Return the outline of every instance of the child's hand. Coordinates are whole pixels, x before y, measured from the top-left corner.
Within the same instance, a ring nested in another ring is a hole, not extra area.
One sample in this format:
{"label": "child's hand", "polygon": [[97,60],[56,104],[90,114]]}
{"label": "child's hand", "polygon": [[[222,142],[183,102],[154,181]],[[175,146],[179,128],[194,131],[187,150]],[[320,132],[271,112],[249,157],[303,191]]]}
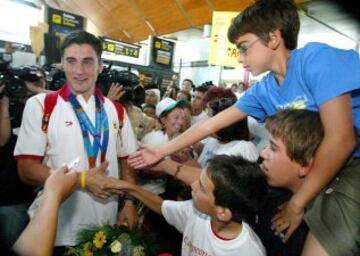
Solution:
{"label": "child's hand", "polygon": [[[304,213],[304,209],[301,209],[295,206],[291,201],[287,202],[278,207],[280,211],[272,218],[272,230],[274,230],[275,234],[280,236],[282,238],[283,242],[285,242],[289,239],[292,234],[299,226],[300,225],[303,218]],[[285,231],[285,236],[284,234]]]}
{"label": "child's hand", "polygon": [[131,154],[128,159],[128,164],[133,168],[138,169],[142,169],[149,165],[155,164],[156,163],[161,160],[164,156],[164,155],[161,151],[161,150],[154,146],[150,145],[143,144],[139,144],[140,146],[138,151]]}
{"label": "child's hand", "polygon": [[72,170],[73,171],[69,171],[66,167],[63,167],[58,170],[54,171],[51,172],[51,174],[46,181],[44,187],[44,195],[53,199],[51,200],[55,200],[60,203],[63,201],[75,190],[77,182],[78,177],[76,172]]}

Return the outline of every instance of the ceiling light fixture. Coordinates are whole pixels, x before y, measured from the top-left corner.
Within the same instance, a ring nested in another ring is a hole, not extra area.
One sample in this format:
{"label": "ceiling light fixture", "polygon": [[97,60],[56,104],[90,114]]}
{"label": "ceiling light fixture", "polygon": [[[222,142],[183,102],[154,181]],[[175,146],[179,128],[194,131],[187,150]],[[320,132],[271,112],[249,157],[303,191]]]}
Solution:
{"label": "ceiling light fixture", "polygon": [[129,32],[128,32],[124,29],[120,29],[121,32],[126,35],[126,38],[127,36],[130,40],[132,38]]}
{"label": "ceiling light fixture", "polygon": [[153,26],[149,21],[145,19],[145,22],[146,24],[150,29],[152,31],[156,34],[155,28]]}

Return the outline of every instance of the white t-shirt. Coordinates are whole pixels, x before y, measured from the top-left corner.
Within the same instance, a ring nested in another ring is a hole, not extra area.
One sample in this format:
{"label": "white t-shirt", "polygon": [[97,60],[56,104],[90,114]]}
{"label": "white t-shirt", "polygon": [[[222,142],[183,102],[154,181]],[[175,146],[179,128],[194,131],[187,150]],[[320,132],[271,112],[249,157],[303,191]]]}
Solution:
{"label": "white t-shirt", "polygon": [[182,247],[182,256],[197,256],[201,255],[212,256],[262,256],[266,255],[265,250],[260,240],[247,223],[243,222],[241,233],[235,238],[231,240],[223,240],[219,238],[213,233],[209,216],[201,213],[195,209],[191,200],[180,202],[165,200],[162,205],[161,210],[167,222],[175,227],[183,234]]}
{"label": "white t-shirt", "polygon": [[[41,129],[45,94],[38,94],[27,101],[24,111],[22,123],[14,154],[17,159],[24,159],[28,158],[41,159],[44,164],[53,169],[59,169],[64,163],[68,163],[78,157],[80,157],[80,161],[74,168],[77,170],[89,170],[88,159],[84,145],[82,133],[75,113],[70,103],[59,96],[50,118],[47,135]],[[57,230],[55,246],[70,245],[75,245],[77,232],[91,225],[115,224],[117,220],[118,204],[118,196],[112,196],[107,199],[102,199],[94,196],[88,192],[77,189],[69,198],[63,202],[60,209]],[[118,178],[119,174],[118,157],[125,157],[137,150],[137,142],[130,123],[126,113],[123,122],[123,126],[120,133],[117,112],[113,103],[105,97],[104,107],[107,114],[109,125],[109,141],[106,155],[109,165],[106,174]],[[95,119],[95,97],[91,96],[87,103],[80,94],[77,99],[94,125]],[[100,152],[96,162],[96,166],[100,165]],[[93,140],[92,135],[90,137],[91,143]]]}
{"label": "white t-shirt", "polygon": [[202,111],[199,115],[195,116],[192,116],[191,122],[191,126],[195,125],[194,124],[206,121],[208,118],[209,120],[208,114],[204,111]]}
{"label": "white t-shirt", "polygon": [[257,161],[259,154],[257,149],[254,144],[250,141],[236,140],[223,144],[219,143],[218,139],[213,138],[209,138],[207,143],[205,145],[201,154],[198,159],[199,165],[200,163],[201,168],[206,168],[208,160],[215,155],[219,155],[221,154],[231,156],[241,156],[246,159],[250,161]]}
{"label": "white t-shirt", "polygon": [[[154,179],[141,179],[139,178],[137,183],[143,188],[153,192],[153,193],[158,194],[164,193],[165,189],[166,179],[162,178]],[[145,135],[140,143],[147,144],[158,146],[166,144],[169,140],[169,138],[167,134],[162,131],[158,130],[159,131],[153,131]]]}

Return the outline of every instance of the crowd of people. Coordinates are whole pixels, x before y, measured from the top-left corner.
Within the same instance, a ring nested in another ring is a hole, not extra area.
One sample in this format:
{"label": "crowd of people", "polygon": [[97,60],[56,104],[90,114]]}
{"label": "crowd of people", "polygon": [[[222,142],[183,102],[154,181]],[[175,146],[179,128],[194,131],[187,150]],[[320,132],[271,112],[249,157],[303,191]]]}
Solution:
{"label": "crowd of people", "polygon": [[[1,251],[21,255],[65,255],[67,247],[76,245],[76,236],[83,227],[91,225],[119,224],[156,234],[158,254],[183,255],[360,255],[360,150],[357,142],[360,135],[360,73],[360,55],[352,50],[341,50],[322,43],[311,43],[297,50],[297,39],[300,25],[297,5],[291,0],[262,0],[250,5],[234,19],[228,31],[228,38],[239,49],[239,60],[247,71],[257,75],[268,71],[264,78],[244,91],[242,85],[235,84],[228,88],[205,84],[197,86],[189,79],[184,79],[180,87],[173,84],[164,90],[155,85],[144,86],[145,96],[143,100],[134,99],[124,86],[113,83],[106,97],[96,85],[97,78],[103,67],[101,57],[102,49],[101,40],[86,31],[73,32],[64,39],[61,48],[62,65],[67,83],[58,91],[45,91],[43,81],[36,84],[27,82],[28,95],[16,104],[11,103],[8,96],[2,94],[0,101],[1,190],[0,221]],[[6,86],[0,85],[0,95]]]}

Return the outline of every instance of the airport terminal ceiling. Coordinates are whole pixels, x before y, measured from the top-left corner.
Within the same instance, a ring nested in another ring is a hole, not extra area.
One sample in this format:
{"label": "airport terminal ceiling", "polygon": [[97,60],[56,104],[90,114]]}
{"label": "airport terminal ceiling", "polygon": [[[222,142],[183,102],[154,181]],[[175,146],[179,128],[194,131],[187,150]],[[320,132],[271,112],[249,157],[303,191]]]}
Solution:
{"label": "airport terminal ceiling", "polygon": [[[212,16],[212,11],[241,11],[254,1],[250,0],[148,0],[53,0],[43,0],[44,3],[53,8],[59,9],[86,17],[92,22],[103,35],[112,38],[127,42],[139,42],[147,39],[149,35],[158,36],[164,35],[192,28],[198,28],[206,24],[211,24]],[[302,3],[307,1],[301,0],[296,0],[297,3]]]}

